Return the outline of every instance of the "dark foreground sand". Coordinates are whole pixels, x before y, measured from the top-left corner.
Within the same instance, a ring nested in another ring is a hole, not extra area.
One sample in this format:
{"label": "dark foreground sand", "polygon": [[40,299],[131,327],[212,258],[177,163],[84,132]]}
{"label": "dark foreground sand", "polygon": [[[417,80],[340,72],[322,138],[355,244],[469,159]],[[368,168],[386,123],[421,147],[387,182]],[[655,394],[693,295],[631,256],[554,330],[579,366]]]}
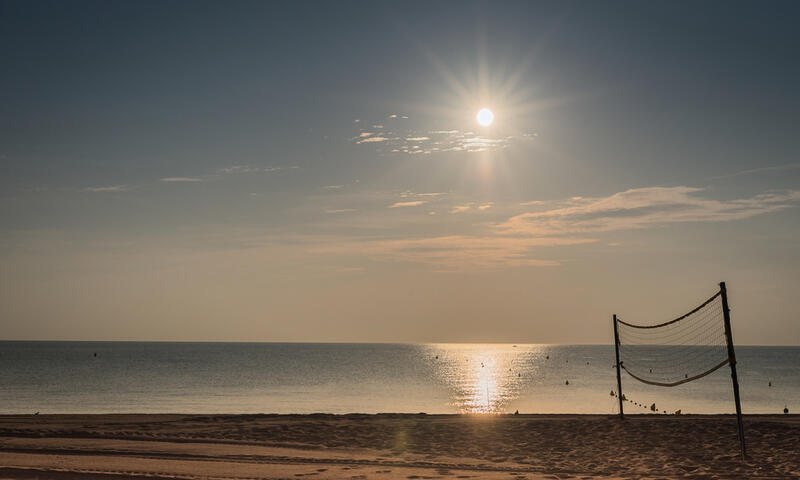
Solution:
{"label": "dark foreground sand", "polygon": [[800,476],[800,416],[746,416],[745,423],[750,458],[744,463],[740,457],[734,416],[632,416],[623,421],[605,415],[524,415],[514,416],[392,415],[87,415],[0,416],[0,478],[76,479],[173,478],[288,479],[457,479],[654,478],[788,478]]}

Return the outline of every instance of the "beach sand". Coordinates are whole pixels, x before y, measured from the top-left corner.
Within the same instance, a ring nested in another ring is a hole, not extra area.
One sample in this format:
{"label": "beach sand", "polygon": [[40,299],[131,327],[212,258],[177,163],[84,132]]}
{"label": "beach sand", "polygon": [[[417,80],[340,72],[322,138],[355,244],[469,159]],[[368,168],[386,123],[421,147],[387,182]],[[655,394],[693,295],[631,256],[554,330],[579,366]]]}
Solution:
{"label": "beach sand", "polygon": [[629,416],[623,421],[607,415],[418,415],[396,414],[362,415],[76,415],[0,416],[0,478],[53,479],[198,478],[263,479],[488,479],[693,478],[800,478],[800,416],[745,416],[749,458],[743,462],[740,456],[735,416]]}

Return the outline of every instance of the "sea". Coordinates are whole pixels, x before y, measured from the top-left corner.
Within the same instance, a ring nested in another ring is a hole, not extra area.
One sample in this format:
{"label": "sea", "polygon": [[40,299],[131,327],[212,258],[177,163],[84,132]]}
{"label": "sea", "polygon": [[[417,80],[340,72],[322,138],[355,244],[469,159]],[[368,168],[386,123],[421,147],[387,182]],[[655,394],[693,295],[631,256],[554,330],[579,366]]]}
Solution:
{"label": "sea", "polygon": [[[487,414],[510,413],[579,413],[614,414],[618,409],[614,348],[610,345],[450,344],[80,342],[78,342],[1,341],[0,346],[0,414],[63,413],[335,413],[466,413]],[[800,413],[800,347],[736,346],[743,413],[764,414]],[[622,371],[625,414],[652,413],[653,403],[658,414],[675,412],[703,414],[731,413],[735,411],[730,368],[726,366],[705,377],[672,388],[642,384]]]}

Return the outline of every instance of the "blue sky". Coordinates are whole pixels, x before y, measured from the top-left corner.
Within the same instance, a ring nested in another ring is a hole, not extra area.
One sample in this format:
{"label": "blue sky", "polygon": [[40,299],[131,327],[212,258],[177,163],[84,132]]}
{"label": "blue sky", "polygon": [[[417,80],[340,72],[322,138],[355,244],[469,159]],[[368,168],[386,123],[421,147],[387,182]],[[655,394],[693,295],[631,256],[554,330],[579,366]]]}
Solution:
{"label": "blue sky", "polygon": [[[734,312],[734,331],[741,344],[796,344],[800,341],[792,299],[800,283],[800,216],[799,102],[800,64],[796,57],[796,3],[664,2],[18,2],[0,1],[0,317],[6,339],[341,341],[496,341],[544,343],[603,343],[609,340],[609,318],[614,312],[645,323],[674,317],[714,292],[718,281],[727,280]],[[494,110],[495,123],[482,128],[474,117],[484,107]]]}

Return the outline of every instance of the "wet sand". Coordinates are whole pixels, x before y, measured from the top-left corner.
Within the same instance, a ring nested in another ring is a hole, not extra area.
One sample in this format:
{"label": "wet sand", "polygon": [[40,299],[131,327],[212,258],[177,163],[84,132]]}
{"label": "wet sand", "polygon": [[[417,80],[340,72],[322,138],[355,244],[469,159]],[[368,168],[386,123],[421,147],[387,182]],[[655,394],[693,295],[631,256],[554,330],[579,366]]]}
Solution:
{"label": "wet sand", "polygon": [[629,416],[623,421],[607,415],[427,415],[384,414],[378,415],[78,415],[0,416],[0,478],[51,479],[121,479],[125,478],[238,479],[464,479],[649,478],[725,479],[730,478],[800,478],[800,416],[745,416],[745,425],[749,456],[745,462],[740,457],[735,416]]}

